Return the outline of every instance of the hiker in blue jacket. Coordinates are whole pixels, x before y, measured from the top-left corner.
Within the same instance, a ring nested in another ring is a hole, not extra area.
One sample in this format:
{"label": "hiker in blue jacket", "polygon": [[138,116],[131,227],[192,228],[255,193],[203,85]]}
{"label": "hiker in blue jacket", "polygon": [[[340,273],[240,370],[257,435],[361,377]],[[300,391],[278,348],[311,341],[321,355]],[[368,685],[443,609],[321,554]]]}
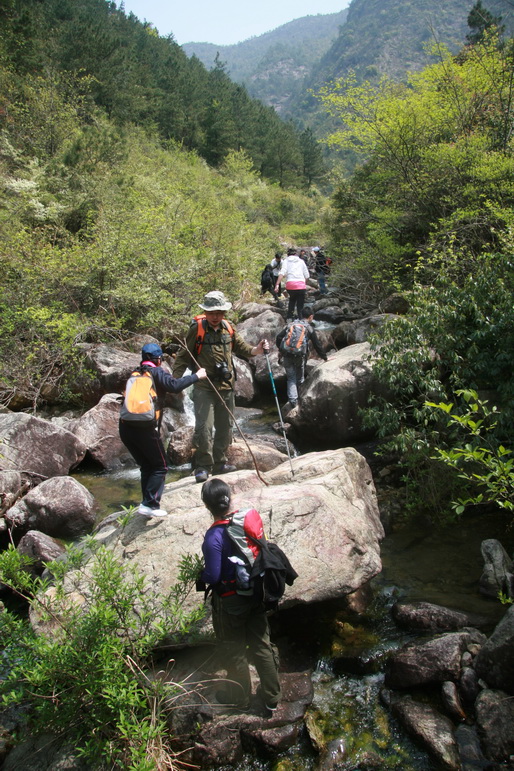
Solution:
{"label": "hiker in blue jacket", "polygon": [[302,318],[298,321],[293,322],[293,324],[304,324],[306,329],[305,338],[305,351],[304,355],[294,356],[281,349],[281,344],[289,330],[290,324],[286,325],[279,333],[276,337],[276,345],[280,352],[279,358],[279,362],[282,361],[286,373],[287,381],[287,393],[289,405],[293,408],[297,406],[298,400],[298,387],[304,382],[305,376],[305,366],[308,355],[308,343],[311,341],[317,353],[324,361],[328,360],[325,352],[314,329],[311,325],[313,318],[313,311],[309,306],[305,306],[302,310]]}
{"label": "hiker in blue jacket", "polygon": [[165,451],[160,435],[160,429],[164,397],[167,392],[178,393],[199,380],[206,377],[206,369],[198,369],[195,374],[176,379],[161,367],[163,353],[161,347],[155,343],[148,343],[142,347],[140,371],[147,370],[151,372],[157,395],[157,410],[161,413],[157,420],[145,422],[130,421],[119,419],[119,433],[121,440],[131,454],[141,470],[142,501],[137,512],[147,517],[166,516],[167,512],[159,507],[164,487],[166,474],[168,469]]}
{"label": "hiker in blue jacket", "polygon": [[[269,625],[261,594],[257,588],[256,593],[243,595],[237,593],[235,586],[235,564],[229,560],[234,551],[227,529],[231,514],[231,492],[229,487],[222,479],[212,478],[202,485],[202,501],[215,520],[206,533],[202,547],[205,563],[205,567],[201,575],[201,581],[213,587],[212,600],[212,615],[214,629],[222,656],[223,667],[227,670],[227,689],[216,692],[216,699],[221,703],[235,706],[242,710],[248,710],[250,705],[251,682],[247,655],[249,655],[257,670],[260,680],[260,692],[267,715],[271,715],[276,709],[281,695],[278,673],[278,655],[270,640]],[[252,510],[255,537],[263,538],[262,520],[256,510]]]}

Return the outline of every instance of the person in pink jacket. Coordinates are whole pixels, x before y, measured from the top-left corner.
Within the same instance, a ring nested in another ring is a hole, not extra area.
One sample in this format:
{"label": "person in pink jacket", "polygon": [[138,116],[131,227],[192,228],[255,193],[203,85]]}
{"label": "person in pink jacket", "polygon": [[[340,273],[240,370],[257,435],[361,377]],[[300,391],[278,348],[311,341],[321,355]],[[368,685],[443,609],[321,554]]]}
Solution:
{"label": "person in pink jacket", "polygon": [[302,310],[305,302],[306,288],[306,282],[309,277],[309,271],[305,263],[298,255],[296,249],[290,248],[286,257],[283,261],[281,267],[281,273],[278,277],[275,289],[279,286],[283,278],[285,278],[286,284],[286,289],[289,297],[289,301],[287,315],[287,320],[293,320],[293,318],[301,318]]}

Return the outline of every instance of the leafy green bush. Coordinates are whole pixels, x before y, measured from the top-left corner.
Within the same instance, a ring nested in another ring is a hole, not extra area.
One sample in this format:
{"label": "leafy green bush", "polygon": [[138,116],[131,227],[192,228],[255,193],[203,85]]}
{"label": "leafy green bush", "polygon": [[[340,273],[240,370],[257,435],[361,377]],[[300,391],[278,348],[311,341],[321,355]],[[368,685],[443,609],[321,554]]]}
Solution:
{"label": "leafy green bush", "polygon": [[79,753],[97,766],[101,760],[113,768],[147,771],[173,767],[172,739],[166,730],[166,712],[178,686],[152,677],[148,671],[153,650],[165,636],[180,640],[201,616],[201,610],[186,614],[183,609],[183,601],[191,589],[198,570],[198,558],[188,555],[183,558],[178,582],[166,596],[156,596],[144,577],[131,567],[130,576],[106,547],[97,548],[92,560],[90,552],[72,546],[67,550],[66,561],[59,560],[48,565],[53,581],[35,578],[26,569],[28,561],[11,547],[0,555],[0,581],[30,603],[32,619],[37,620],[37,631],[27,620],[7,611],[0,613],[0,639],[3,649],[3,676],[0,687],[3,706],[23,705],[26,723],[20,732],[52,732],[74,743]]}
{"label": "leafy green bush", "polygon": [[426,505],[428,489],[440,490],[438,507],[448,512],[451,500],[466,494],[462,478],[454,478],[450,484],[441,485],[441,465],[433,462],[435,448],[448,452],[458,440],[456,424],[443,420],[440,410],[434,410],[430,404],[452,402],[457,390],[475,391],[482,397],[486,396],[499,413],[489,436],[496,446],[512,444],[514,437],[514,385],[511,374],[514,363],[514,308],[512,302],[511,240],[507,238],[501,252],[475,257],[466,250],[449,250],[438,254],[417,269],[422,282],[410,294],[411,310],[408,316],[400,317],[383,327],[372,342],[375,357],[374,373],[381,387],[381,395],[374,398],[364,415],[365,424],[387,441],[387,446],[399,454],[417,504]]}
{"label": "leafy green bush", "polygon": [[475,390],[459,390],[455,394],[464,400],[467,408],[459,413],[455,411],[453,403],[427,403],[428,407],[438,410],[448,416],[448,425],[457,427],[467,440],[464,444],[449,449],[435,448],[436,458],[458,473],[459,477],[467,482],[473,494],[466,498],[457,500],[453,504],[456,513],[460,514],[470,505],[494,504],[503,509],[514,512],[514,461],[512,450],[508,449],[494,440],[494,433],[497,427],[497,410],[494,406],[490,409],[485,401],[480,400]]}

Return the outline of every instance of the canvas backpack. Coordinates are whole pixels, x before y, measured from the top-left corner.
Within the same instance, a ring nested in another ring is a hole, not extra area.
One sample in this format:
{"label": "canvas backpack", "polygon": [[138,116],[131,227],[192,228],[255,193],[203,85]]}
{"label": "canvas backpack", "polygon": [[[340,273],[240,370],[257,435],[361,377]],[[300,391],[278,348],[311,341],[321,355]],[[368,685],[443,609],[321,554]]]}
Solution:
{"label": "canvas backpack", "polygon": [[297,357],[306,356],[308,342],[307,325],[299,319],[289,324],[283,337],[280,344],[280,349],[281,353]]}
{"label": "canvas backpack", "polygon": [[284,593],[286,584],[292,585],[297,575],[283,551],[275,544],[268,541],[265,536],[260,515],[255,509],[235,511],[225,525],[232,543],[233,553],[229,558],[235,565],[236,572],[235,593],[245,596],[253,596],[257,593],[262,593],[262,599],[267,609],[275,609]]}
{"label": "canvas backpack", "polygon": [[120,412],[120,418],[124,421],[129,421],[147,423],[152,421],[158,423],[160,416],[160,411],[158,408],[158,400],[154,380],[151,372],[144,368],[140,368],[133,371],[127,381],[124,393],[124,397]]}

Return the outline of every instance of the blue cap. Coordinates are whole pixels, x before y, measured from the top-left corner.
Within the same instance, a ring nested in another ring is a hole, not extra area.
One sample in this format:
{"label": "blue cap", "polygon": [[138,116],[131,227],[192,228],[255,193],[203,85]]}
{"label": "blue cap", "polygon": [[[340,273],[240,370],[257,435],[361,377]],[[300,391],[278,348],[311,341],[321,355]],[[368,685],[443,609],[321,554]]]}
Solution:
{"label": "blue cap", "polygon": [[148,343],[143,346],[141,353],[143,357],[147,356],[153,358],[158,358],[164,356],[161,348],[158,344],[154,343]]}

